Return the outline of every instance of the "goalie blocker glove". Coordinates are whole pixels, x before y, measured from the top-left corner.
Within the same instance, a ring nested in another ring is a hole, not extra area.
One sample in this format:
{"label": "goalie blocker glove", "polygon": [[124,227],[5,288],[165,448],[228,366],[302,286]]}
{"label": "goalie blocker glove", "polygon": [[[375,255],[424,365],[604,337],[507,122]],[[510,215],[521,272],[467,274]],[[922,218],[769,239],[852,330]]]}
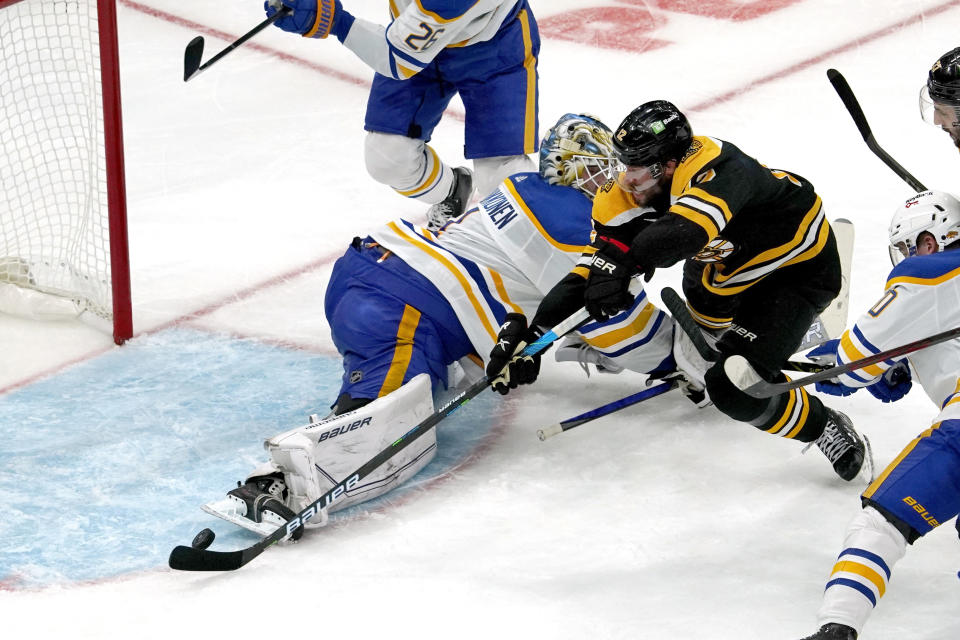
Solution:
{"label": "goalie blocker glove", "polygon": [[496,344],[490,353],[486,371],[492,388],[503,396],[522,384],[530,384],[536,381],[540,368],[541,352],[534,355],[524,356],[520,354],[527,345],[539,339],[544,333],[535,327],[528,327],[526,317],[518,313],[508,313],[499,331]]}
{"label": "goalie blocker glove", "polygon": [[305,37],[318,38],[325,38],[332,33],[343,43],[354,21],[354,17],[343,9],[339,0],[267,0],[263,5],[268,18],[272,17],[284,6],[291,8],[291,13],[277,20],[275,25],[285,31],[301,34]]}

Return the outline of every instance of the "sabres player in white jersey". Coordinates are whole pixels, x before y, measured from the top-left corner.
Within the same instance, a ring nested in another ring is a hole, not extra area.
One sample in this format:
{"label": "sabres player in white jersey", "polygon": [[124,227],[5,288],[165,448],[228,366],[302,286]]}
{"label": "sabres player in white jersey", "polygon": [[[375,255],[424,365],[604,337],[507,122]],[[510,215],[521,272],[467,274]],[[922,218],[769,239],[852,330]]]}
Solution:
{"label": "sabres player in white jersey", "polygon": [[[862,509],[847,528],[842,551],[829,576],[818,618],[819,630],[804,640],[855,640],[888,586],[894,564],[905,555],[906,546],[960,513],[960,340],[954,339],[914,353],[902,360],[884,361],[816,386],[819,391],[843,396],[864,387],[884,403],[899,400],[910,390],[914,376],[940,411],[930,427],[914,438],[862,494]],[[888,278],[883,297],[832,345],[838,365],[960,326],[960,202],[950,194],[930,191],[911,197],[895,212],[889,229],[890,255],[895,266]],[[960,148],[960,46],[941,56],[932,66],[920,94],[921,115],[926,122],[941,127]]]}
{"label": "sabres player in white jersey", "polygon": [[[960,513],[960,340],[952,340],[912,353],[905,359],[883,361],[817,385],[818,391],[844,396],[865,387],[882,402],[899,401],[909,390],[915,377],[940,411],[930,427],[913,439],[862,494],[862,509],[849,525],[839,556],[829,576],[818,618],[820,630],[806,640],[855,640],[889,585],[893,567],[905,554],[906,546]],[[928,191],[909,198],[895,213],[890,228],[891,255],[896,265],[888,277],[883,297],[837,340],[814,350],[810,355],[833,355],[840,365],[960,326],[960,201],[947,193]]]}
{"label": "sabres player in white jersey", "polygon": [[[376,72],[367,105],[365,155],[367,170],[374,179],[389,186],[402,195],[431,205],[427,218],[433,229],[463,212],[475,185],[480,196],[491,192],[507,175],[535,169],[527,154],[537,152],[537,123],[539,33],[527,0],[389,0],[391,22],[386,26],[353,17],[338,0],[269,0],[265,4],[268,16],[274,15],[283,4],[293,12],[274,23],[282,29],[314,38],[336,37]],[[450,168],[427,143],[449,102],[459,92],[466,113],[464,155],[473,161],[474,173],[463,167]]]}
{"label": "sabres player in white jersey", "polygon": [[[493,350],[500,326],[510,317],[532,313],[556,281],[573,268],[590,242],[592,198],[598,187],[609,179],[614,162],[609,129],[593,117],[567,113],[550,131],[541,145],[540,172],[514,174],[476,206],[435,233],[404,220],[393,221],[354,241],[335,265],[327,289],[325,309],[334,342],[343,359],[343,382],[331,416],[271,438],[265,443],[271,459],[223,500],[204,506],[210,512],[265,535],[320,496],[434,411],[433,394],[448,385],[448,366],[479,378],[484,356]],[[640,294],[635,307],[609,322],[582,326],[582,338],[616,359],[617,366],[655,375],[673,372],[672,320]],[[331,506],[331,511],[375,497],[403,482],[428,463],[436,452],[436,438],[433,431],[419,438]],[[506,377],[494,385],[510,385]],[[622,330],[625,317],[631,331]]]}

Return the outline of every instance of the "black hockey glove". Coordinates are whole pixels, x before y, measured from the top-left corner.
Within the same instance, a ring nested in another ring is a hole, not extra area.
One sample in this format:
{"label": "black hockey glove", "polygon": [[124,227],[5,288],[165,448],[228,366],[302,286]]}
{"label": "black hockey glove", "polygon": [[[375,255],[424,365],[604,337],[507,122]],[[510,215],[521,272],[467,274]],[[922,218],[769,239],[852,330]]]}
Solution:
{"label": "black hockey glove", "polygon": [[532,356],[521,356],[520,354],[526,346],[540,338],[544,334],[535,327],[528,328],[525,316],[518,313],[508,313],[500,329],[495,346],[489,356],[486,373],[491,380],[491,387],[504,396],[519,385],[533,383],[538,377],[542,352]]}
{"label": "black hockey glove", "polygon": [[589,267],[590,272],[584,293],[585,308],[593,319],[602,322],[633,305],[634,297],[629,291],[631,278],[640,271],[632,257],[627,246],[615,240],[599,235],[594,243],[597,248]]}

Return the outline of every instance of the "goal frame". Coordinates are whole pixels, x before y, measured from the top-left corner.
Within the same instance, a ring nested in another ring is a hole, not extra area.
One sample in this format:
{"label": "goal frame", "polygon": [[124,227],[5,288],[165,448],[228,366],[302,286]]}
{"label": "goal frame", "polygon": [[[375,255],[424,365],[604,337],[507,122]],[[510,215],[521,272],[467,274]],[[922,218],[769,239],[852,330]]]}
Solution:
{"label": "goal frame", "polygon": [[[133,336],[131,285],[129,255],[122,122],[121,93],[117,23],[116,0],[96,0],[98,22],[101,81],[101,95],[103,119],[110,259],[113,335],[115,344],[122,344]],[[0,10],[23,1],[19,0],[0,0]]]}

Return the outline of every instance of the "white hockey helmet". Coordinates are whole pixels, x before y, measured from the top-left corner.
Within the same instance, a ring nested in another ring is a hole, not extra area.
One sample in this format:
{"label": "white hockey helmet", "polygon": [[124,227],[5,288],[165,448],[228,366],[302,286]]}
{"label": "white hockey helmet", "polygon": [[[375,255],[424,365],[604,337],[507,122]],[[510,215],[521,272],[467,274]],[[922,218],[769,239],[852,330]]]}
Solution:
{"label": "white hockey helmet", "polygon": [[907,257],[917,255],[917,240],[923,232],[931,233],[937,243],[940,252],[954,243],[960,241],[960,201],[948,193],[937,191],[925,191],[909,198],[894,213],[889,229],[889,249],[891,262],[895,265]]}
{"label": "white hockey helmet", "polygon": [[566,113],[548,132],[541,143],[539,170],[548,183],[574,187],[592,198],[597,189],[615,176],[614,169],[617,163],[612,145],[612,131],[596,117],[585,114]]}

